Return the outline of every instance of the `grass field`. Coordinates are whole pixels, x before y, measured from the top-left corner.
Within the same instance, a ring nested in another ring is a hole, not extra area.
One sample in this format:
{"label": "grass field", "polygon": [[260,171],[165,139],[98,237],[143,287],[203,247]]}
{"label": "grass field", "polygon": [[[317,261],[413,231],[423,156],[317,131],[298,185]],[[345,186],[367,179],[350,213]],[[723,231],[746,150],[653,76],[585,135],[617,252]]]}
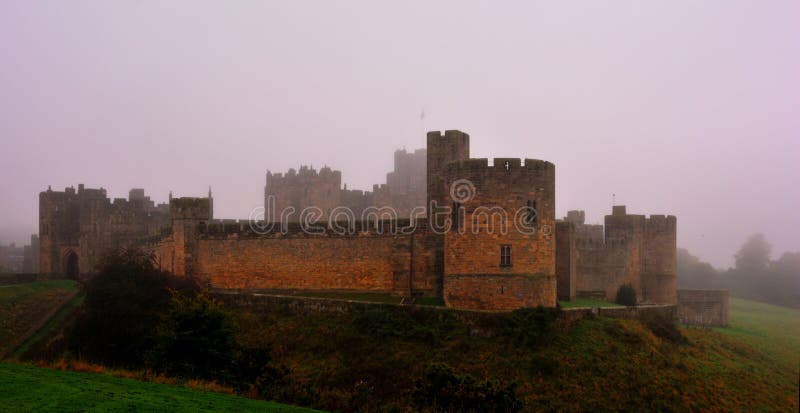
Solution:
{"label": "grass field", "polygon": [[14,359],[18,359],[22,356],[29,350],[31,346],[37,344],[50,334],[55,330],[61,327],[68,317],[72,315],[80,306],[83,302],[85,297],[83,294],[77,294],[61,308],[43,325],[41,329],[19,345],[18,348],[8,355],[8,358]]}
{"label": "grass field", "polygon": [[[403,302],[403,297],[385,293],[355,292],[298,292],[292,295],[316,298],[326,298],[343,300],[360,301],[377,303],[400,304]],[[445,306],[443,299],[436,297],[417,297],[414,302],[418,305]]]}
{"label": "grass field", "polygon": [[762,351],[776,363],[796,371],[800,366],[800,310],[766,304],[742,299],[730,298],[729,305],[729,316],[730,326],[726,328],[720,328],[716,330]]}
{"label": "grass field", "polygon": [[591,299],[587,299],[577,299],[566,301],[560,300],[559,303],[562,308],[570,308],[593,307],[621,307],[621,305],[612,302],[601,300]]}
{"label": "grass field", "polygon": [[[658,335],[638,321],[598,317],[586,319],[559,333],[552,342],[537,348],[525,348],[504,337],[486,338],[469,334],[456,325],[416,325],[414,319],[397,323],[390,317],[375,317],[367,330],[347,316],[306,317],[297,315],[255,314],[241,319],[253,346],[270,346],[277,362],[289,367],[287,397],[301,404],[332,410],[357,410],[370,405],[408,406],[410,394],[430,363],[445,363],[461,374],[467,374],[479,380],[493,379],[503,383],[516,383],[516,395],[524,402],[526,411],[797,411],[798,365],[788,353],[800,330],[789,331],[799,319],[792,311],[736,300],[731,303],[732,328],[719,331],[695,328],[681,328],[687,343],[676,342]],[[358,405],[359,389],[370,389],[370,400]],[[611,303],[582,301],[573,303],[579,306],[602,306]],[[402,332],[409,328],[418,328],[421,334],[408,336]],[[766,310],[752,321],[750,312]]]}
{"label": "grass field", "polygon": [[[506,336],[486,337],[473,335],[457,322],[438,319],[425,324],[413,317],[399,320],[379,311],[357,322],[348,314],[313,317],[280,313],[240,313],[237,317],[249,346],[269,348],[276,364],[287,366],[288,375],[280,388],[282,401],[331,410],[354,410],[393,406],[401,410],[408,408],[414,388],[430,363],[445,363],[461,374],[472,375],[476,380],[493,379],[503,384],[516,383],[516,396],[524,402],[524,411],[797,411],[800,364],[800,311],[732,298],[730,302],[730,327],[713,330],[682,326],[681,331],[688,340],[685,344],[663,336],[637,321],[593,317],[572,325],[542,345],[527,349]],[[143,382],[101,374],[66,372],[19,365],[0,364],[0,410],[74,410],[101,411],[158,410],[181,411],[303,411],[295,408],[177,386]],[[0,304],[36,297],[48,291],[75,288],[69,284],[35,284],[2,291]],[[388,302],[392,299],[373,294],[328,294],[323,297]],[[605,301],[577,300],[561,304],[565,307],[595,307],[615,305]],[[60,311],[49,324],[59,325]]]}
{"label": "grass field", "polygon": [[28,411],[100,411],[108,412],[151,411],[186,412],[209,411],[252,412],[313,412],[308,409],[176,386],[144,382],[101,374],[53,370],[25,365],[9,364],[0,364],[0,392],[1,410],[5,412]]}
{"label": "grass field", "polygon": [[5,354],[18,339],[24,335],[47,315],[61,304],[63,300],[76,290],[77,284],[70,280],[56,280],[4,286],[0,286],[0,330],[0,355]]}

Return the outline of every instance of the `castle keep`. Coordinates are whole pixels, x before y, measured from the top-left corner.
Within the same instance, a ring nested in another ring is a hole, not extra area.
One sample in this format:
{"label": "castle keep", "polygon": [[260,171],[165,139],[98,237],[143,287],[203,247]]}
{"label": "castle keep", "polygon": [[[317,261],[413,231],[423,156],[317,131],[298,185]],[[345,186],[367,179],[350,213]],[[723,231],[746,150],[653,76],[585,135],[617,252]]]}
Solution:
{"label": "castle keep", "polygon": [[[414,208],[419,207],[424,213],[426,182],[426,149],[419,149],[413,152],[398,149],[394,154],[394,171],[387,173],[386,184],[374,184],[372,192],[348,189],[346,185],[342,186],[342,176],[340,171],[336,171],[326,166],[317,171],[309,166],[301,166],[299,170],[291,169],[286,174],[267,172],[266,179],[264,204],[268,216],[280,219],[279,213],[284,212],[288,221],[299,221],[301,212],[309,208],[317,208],[322,218],[328,219],[332,211],[338,207],[344,207],[352,211],[359,218],[368,207],[388,207],[395,212],[397,218],[408,218]],[[275,215],[269,215],[272,210]]]}
{"label": "castle keep", "polygon": [[[343,187],[341,173],[326,167],[317,171],[307,166],[284,174],[267,173],[264,206],[277,214],[262,221],[213,220],[213,198],[175,198],[167,205],[154,205],[141,190],[133,190],[129,199],[108,201],[104,190],[72,189],[40,193],[40,265],[43,273],[89,274],[105,249],[139,244],[152,252],[157,266],[181,276],[193,277],[213,289],[276,292],[317,291],[379,292],[411,297],[420,296],[442,297],[448,307],[484,310],[509,310],[540,305],[555,306],[558,298],[599,297],[612,299],[620,285],[632,284],[642,302],[674,304],[676,299],[675,253],[676,217],[628,215],[624,206],[616,206],[602,226],[585,225],[583,211],[570,211],[564,220],[555,219],[555,165],[544,160],[507,158],[475,159],[469,157],[469,135],[459,131],[428,132],[426,150],[395,152],[395,170],[387,175],[387,183],[374,186],[372,192],[353,191]],[[299,218],[303,208],[316,207],[323,218],[309,225]],[[342,220],[336,209],[347,206],[355,220]],[[295,218],[280,222],[280,212],[293,208]],[[395,216],[382,213],[388,206]]]}
{"label": "castle keep", "polygon": [[39,196],[39,272],[47,274],[63,274],[73,277],[92,272],[104,252],[109,249],[129,246],[135,243],[159,236],[165,228],[170,226],[169,204],[156,205],[150,198],[146,197],[143,189],[131,189],[128,199],[118,198],[111,201],[107,196],[105,189],[89,189],[80,184],[77,190],[71,187],[62,192],[53,191],[49,188]]}
{"label": "castle keep", "polygon": [[613,206],[611,215],[605,215],[605,226],[585,224],[585,211],[570,211],[559,225],[560,248],[559,275],[559,299],[584,298],[613,299],[619,286],[627,284],[636,289],[638,300],[650,303],[675,303],[677,299],[676,287],[676,220],[674,216],[653,215],[649,217],[627,214],[625,206]]}

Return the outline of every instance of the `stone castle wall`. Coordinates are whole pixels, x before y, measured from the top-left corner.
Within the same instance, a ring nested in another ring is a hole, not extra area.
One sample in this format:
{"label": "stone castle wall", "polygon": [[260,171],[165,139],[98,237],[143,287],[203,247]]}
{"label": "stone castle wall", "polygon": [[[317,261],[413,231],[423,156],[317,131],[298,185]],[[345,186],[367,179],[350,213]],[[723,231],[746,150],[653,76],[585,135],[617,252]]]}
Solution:
{"label": "stone castle wall", "polygon": [[149,247],[162,269],[181,275],[195,277],[210,288],[240,290],[286,291],[302,290],[319,291],[360,291],[383,292],[401,295],[441,295],[441,289],[436,259],[432,252],[439,236],[428,231],[425,219],[418,221],[412,232],[409,220],[393,222],[395,231],[386,222],[360,222],[350,231],[342,234],[320,226],[319,233],[304,229],[297,223],[283,229],[277,226],[267,233],[256,231],[249,221],[210,221],[203,219],[205,206],[204,199],[197,198],[173,199],[173,205],[181,204],[187,208],[173,207],[173,230],[170,236]]}
{"label": "stone castle wall", "polygon": [[506,275],[502,274],[481,274],[477,275],[465,274],[456,275],[452,274],[444,274],[444,297],[447,307],[477,310],[508,311],[526,307],[546,306],[551,307],[556,306],[556,280],[555,276],[519,274]]}
{"label": "stone castle wall", "polygon": [[630,270],[630,251],[624,241],[620,240],[609,241],[608,243],[585,240],[577,240],[576,245],[576,274],[575,278],[576,286],[576,296],[580,298],[600,298],[612,301],[616,296],[617,291],[621,285],[635,283]]}
{"label": "stone castle wall", "polygon": [[[619,287],[628,283],[636,290],[638,300],[643,303],[672,304],[677,303],[676,288],[677,277],[676,268],[676,220],[675,216],[654,215],[650,216],[627,214],[625,206],[614,206],[611,215],[605,215],[605,226],[584,224],[584,211],[570,211],[564,221],[572,223],[576,228],[570,231],[575,238],[575,247],[560,243],[561,248],[569,248],[570,254],[576,254],[575,274],[573,278],[577,297],[606,299],[613,300]],[[561,276],[567,282],[566,274]]]}
{"label": "stone castle wall", "polygon": [[568,221],[558,221],[556,224],[556,263],[557,285],[557,298],[560,300],[571,300],[576,298],[576,280],[575,280],[577,260],[577,254],[575,250],[576,237],[575,234],[575,223]]}
{"label": "stone castle wall", "polygon": [[[496,158],[490,167],[487,159],[469,159],[469,136],[457,131],[446,131],[444,135],[433,133],[428,134],[428,189],[431,205],[428,216],[433,227],[445,233],[442,254],[444,264],[443,287],[445,303],[450,306],[473,309],[493,309],[542,305],[554,307],[556,298],[555,261],[555,207],[554,203],[555,183],[555,167],[549,162],[530,159]],[[504,249],[511,259],[504,263],[501,259]]]}
{"label": "stone castle wall", "polygon": [[678,318],[682,323],[689,324],[709,326],[728,326],[728,300],[729,296],[727,290],[699,290],[681,289],[677,291],[677,298]]}
{"label": "stone castle wall", "polygon": [[165,204],[155,205],[148,197],[144,197],[143,190],[132,190],[130,199],[118,198],[112,201],[108,198],[104,189],[90,189],[80,185],[77,190],[68,187],[62,192],[48,190],[39,194],[39,272],[46,274],[66,274],[74,271],[73,277],[93,272],[97,263],[108,250],[133,245],[144,239],[158,237],[164,228],[170,227],[169,206]]}
{"label": "stone castle wall", "polygon": [[[620,285],[631,283],[644,303],[675,303],[675,216],[627,215],[624,206],[616,206],[603,225],[585,225],[585,213],[572,210],[563,222],[555,221],[555,165],[536,159],[495,158],[491,167],[488,159],[469,159],[469,135],[459,131],[429,132],[426,151],[395,152],[395,169],[373,193],[341,188],[341,173],[326,167],[318,171],[306,167],[284,174],[268,174],[264,201],[274,200],[273,209],[296,208],[286,227],[264,232],[244,221],[213,220],[213,198],[171,198],[170,205],[156,205],[139,190],[132,190],[129,199],[108,200],[104,189],[67,188],[64,192],[45,191],[40,194],[39,260],[41,272],[49,274],[89,273],[108,249],[138,245],[151,252],[158,267],[180,276],[194,277],[213,289],[263,291],[371,291],[407,296],[442,296],[449,307],[483,310],[508,310],[539,305],[555,306],[557,298],[570,299],[593,293],[612,300]],[[324,220],[339,206],[349,206],[356,213],[353,230],[342,233],[319,226],[317,231],[302,231],[299,225],[300,211],[307,206],[317,206]],[[425,199],[430,209],[410,232],[408,219],[389,220],[374,206],[388,202],[404,211]],[[362,211],[378,212],[366,220],[360,219]],[[421,164],[428,170],[423,179],[416,173]]]}
{"label": "stone castle wall", "polygon": [[299,170],[291,169],[285,174],[267,172],[265,191],[265,208],[272,209],[274,213],[267,213],[269,217],[279,221],[281,212],[293,208],[295,213],[286,216],[291,223],[302,220],[301,213],[308,208],[314,209],[324,219],[329,218],[336,208],[344,207],[352,211],[356,218],[361,218],[363,212],[370,207],[391,207],[398,218],[408,218],[415,207],[423,208],[425,204],[426,182],[426,149],[419,149],[413,152],[399,150],[394,153],[394,170],[387,174],[386,183],[373,185],[373,192],[349,189],[346,184],[342,188],[342,173],[325,166],[318,171],[308,166],[301,166]]}

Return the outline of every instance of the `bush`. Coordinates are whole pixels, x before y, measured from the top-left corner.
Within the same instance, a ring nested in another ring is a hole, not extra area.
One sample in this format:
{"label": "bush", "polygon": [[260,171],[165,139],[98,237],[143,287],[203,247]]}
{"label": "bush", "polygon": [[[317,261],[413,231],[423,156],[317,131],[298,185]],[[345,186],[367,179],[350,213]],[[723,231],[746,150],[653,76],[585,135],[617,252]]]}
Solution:
{"label": "bush", "polygon": [[615,303],[622,305],[629,306],[635,306],[637,303],[636,291],[629,283],[624,285],[620,286],[617,292]]}
{"label": "bush", "polygon": [[[175,292],[172,298],[170,309],[162,323],[158,327],[153,350],[149,353],[148,362],[154,369],[174,376],[229,381],[233,379],[236,373],[232,368],[236,359],[237,346],[234,337],[235,330],[231,315],[220,305],[204,294],[198,294],[193,297],[185,297]],[[249,372],[254,368],[248,366]]]}
{"label": "bush", "polygon": [[236,353],[235,360],[235,375],[233,379],[233,384],[239,392],[246,393],[253,393],[253,391],[260,397],[267,399],[273,399],[278,398],[279,394],[276,390],[286,385],[286,377],[290,371],[284,366],[273,366],[270,350],[266,348],[246,347],[239,347]]}
{"label": "bush", "polygon": [[422,379],[417,381],[413,395],[414,406],[420,410],[477,412],[490,411],[515,412],[522,410],[523,404],[515,395],[516,384],[512,383],[507,386],[502,386],[496,381],[491,379],[479,382],[472,376],[467,374],[463,375],[456,374],[452,368],[445,364],[435,363],[428,366]]}
{"label": "bush", "polygon": [[534,308],[525,308],[516,310],[509,314],[503,327],[503,334],[510,338],[517,345],[527,347],[533,349],[540,347],[545,341],[551,337],[555,327],[555,323],[561,312],[561,308],[547,308],[540,306]]}
{"label": "bush", "polygon": [[655,316],[645,321],[645,325],[653,332],[653,334],[662,339],[678,344],[687,344],[688,340],[679,330],[675,321],[663,316]]}
{"label": "bush", "polygon": [[415,312],[408,308],[393,308],[380,306],[366,309],[357,313],[353,317],[351,324],[355,331],[380,339],[396,338],[427,343],[435,343],[452,333],[454,326],[451,318],[443,314],[432,314],[426,311]]}
{"label": "bush", "polygon": [[543,377],[552,377],[557,373],[560,367],[560,363],[558,359],[540,354],[535,354],[531,357],[530,366],[531,373],[539,375]]}
{"label": "bush", "polygon": [[154,346],[154,335],[163,315],[169,308],[173,291],[190,294],[200,289],[191,279],[175,277],[154,267],[151,256],[137,249],[121,249],[110,252],[101,260],[96,276],[87,282],[85,289],[86,295],[84,303],[76,316],[75,325],[68,340],[70,350],[86,360],[110,366],[134,369],[144,367],[143,356]]}

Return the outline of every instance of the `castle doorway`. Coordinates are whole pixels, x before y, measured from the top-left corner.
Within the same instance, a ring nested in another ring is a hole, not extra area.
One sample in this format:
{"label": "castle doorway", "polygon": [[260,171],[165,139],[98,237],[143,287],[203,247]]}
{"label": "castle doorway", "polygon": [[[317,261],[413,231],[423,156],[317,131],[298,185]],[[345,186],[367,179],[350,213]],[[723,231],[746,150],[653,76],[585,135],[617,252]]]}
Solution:
{"label": "castle doorway", "polygon": [[66,276],[71,279],[77,279],[79,275],[79,268],[78,255],[73,251],[69,251],[66,257]]}

